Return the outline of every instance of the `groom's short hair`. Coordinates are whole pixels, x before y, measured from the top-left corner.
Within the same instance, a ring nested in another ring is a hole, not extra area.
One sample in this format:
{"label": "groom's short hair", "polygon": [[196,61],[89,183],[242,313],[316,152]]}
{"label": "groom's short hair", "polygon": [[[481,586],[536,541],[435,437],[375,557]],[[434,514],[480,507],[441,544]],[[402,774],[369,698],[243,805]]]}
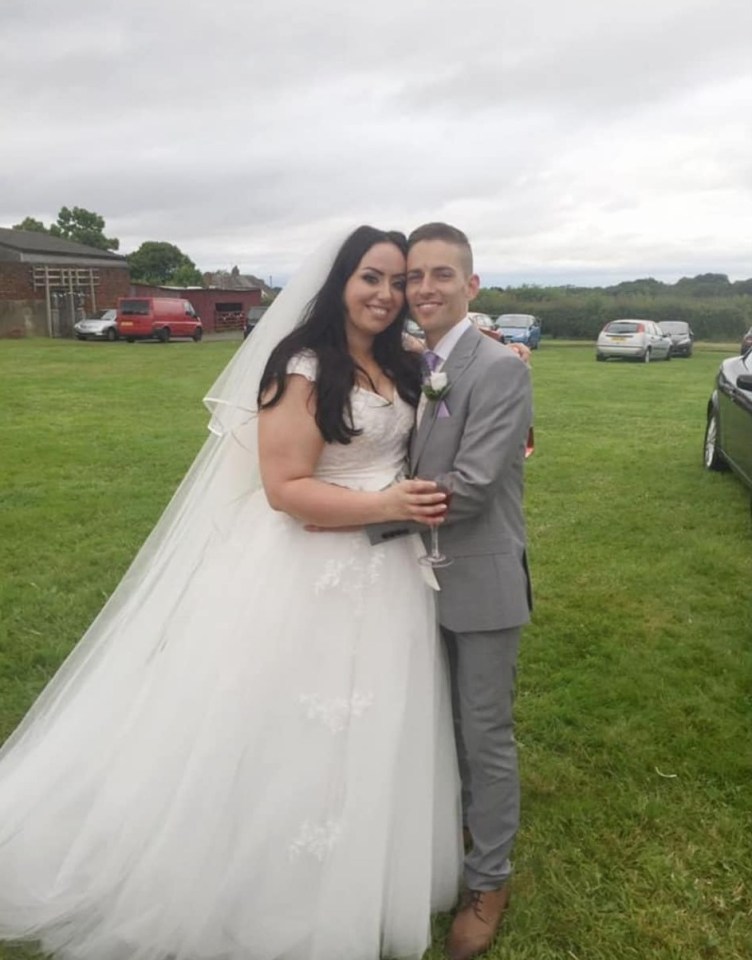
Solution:
{"label": "groom's short hair", "polygon": [[432,222],[420,226],[411,232],[408,238],[408,252],[416,244],[423,241],[439,240],[454,245],[460,249],[463,263],[467,276],[473,275],[473,256],[470,243],[465,233],[457,228],[442,222]]}

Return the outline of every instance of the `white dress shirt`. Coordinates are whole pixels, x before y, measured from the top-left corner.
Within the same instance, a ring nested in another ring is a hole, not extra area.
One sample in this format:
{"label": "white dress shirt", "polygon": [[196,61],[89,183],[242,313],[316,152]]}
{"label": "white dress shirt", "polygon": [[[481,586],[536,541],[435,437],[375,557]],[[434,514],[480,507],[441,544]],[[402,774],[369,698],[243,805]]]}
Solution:
{"label": "white dress shirt", "polygon": [[[441,362],[437,366],[435,372],[441,371],[449,357],[455,345],[467,329],[472,326],[472,322],[467,315],[447,332],[431,351],[441,358]],[[419,425],[424,414],[428,400],[425,394],[421,393],[421,395],[416,415],[416,425]]]}

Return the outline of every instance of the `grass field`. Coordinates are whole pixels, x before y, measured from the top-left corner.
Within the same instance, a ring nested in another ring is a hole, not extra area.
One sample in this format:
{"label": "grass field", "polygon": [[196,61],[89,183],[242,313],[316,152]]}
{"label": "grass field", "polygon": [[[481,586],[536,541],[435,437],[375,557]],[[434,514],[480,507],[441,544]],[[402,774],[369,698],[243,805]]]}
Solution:
{"label": "grass field", "polygon": [[[494,960],[747,960],[752,954],[751,740],[752,680],[752,533],[748,494],[734,476],[705,473],[700,465],[705,408],[718,362],[737,347],[698,349],[693,359],[651,364],[595,363],[593,347],[545,342],[533,358],[536,405],[536,452],[528,466],[527,510],[537,610],[522,642],[517,719],[523,779],[523,828],[518,842],[512,905]],[[41,341],[0,342],[0,740],[9,733],[116,584],[204,439],[206,419],[199,399],[236,347],[237,343],[87,344]],[[23,947],[0,948],[2,960],[31,956]],[[438,960],[446,918],[436,919],[437,945],[429,956]]]}

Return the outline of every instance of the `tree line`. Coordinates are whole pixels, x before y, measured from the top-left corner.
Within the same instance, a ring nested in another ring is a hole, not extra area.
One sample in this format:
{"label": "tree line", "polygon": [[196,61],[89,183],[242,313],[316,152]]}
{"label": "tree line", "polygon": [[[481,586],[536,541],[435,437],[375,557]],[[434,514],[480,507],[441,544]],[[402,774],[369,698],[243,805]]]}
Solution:
{"label": "tree line", "polygon": [[[471,308],[495,317],[503,313],[533,313],[541,319],[544,334],[553,338],[594,340],[607,321],[620,318],[637,318],[657,321],[678,320],[688,322],[698,340],[738,340],[752,325],[752,279],[731,282],[726,274],[708,273],[666,284],[653,278],[643,278],[605,287],[523,285],[518,287],[481,288]],[[132,281],[159,285],[182,286],[204,286],[202,275],[191,259],[173,244],[161,241],[146,241],[136,250],[127,255]],[[119,250],[119,239],[105,237],[105,219],[96,213],[79,207],[62,207],[56,222],[48,226],[29,216],[12,228],[42,232],[106,250]]]}
{"label": "tree line", "polygon": [[495,317],[503,313],[532,313],[541,319],[543,333],[554,338],[594,340],[605,324],[612,320],[622,318],[650,319],[657,322],[671,320],[688,322],[697,339],[723,341],[739,339],[752,325],[752,279],[733,282],[725,274],[704,274],[691,278],[683,278],[673,284],[666,284],[651,278],[625,282],[609,287],[542,286],[498,287],[481,289],[471,308]]}

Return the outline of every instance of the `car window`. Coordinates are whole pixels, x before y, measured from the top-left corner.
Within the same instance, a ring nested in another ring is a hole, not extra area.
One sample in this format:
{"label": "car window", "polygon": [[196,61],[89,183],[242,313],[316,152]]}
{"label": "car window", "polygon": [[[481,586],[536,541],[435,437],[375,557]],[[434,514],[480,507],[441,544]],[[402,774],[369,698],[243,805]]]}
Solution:
{"label": "car window", "polygon": [[526,328],[532,326],[536,322],[534,317],[530,315],[520,314],[505,314],[497,317],[496,322],[498,326],[514,327],[519,328]]}
{"label": "car window", "polygon": [[663,321],[658,324],[659,328],[666,334],[680,334],[691,333],[688,326],[685,322],[673,321]]}
{"label": "car window", "polygon": [[479,327],[492,328],[493,322],[490,316],[480,313],[468,313],[469,318],[474,325]]}
{"label": "car window", "polygon": [[635,321],[613,321],[606,325],[605,330],[610,333],[617,333],[626,334],[639,332],[641,328],[645,329],[644,323]]}
{"label": "car window", "polygon": [[149,315],[149,300],[134,300],[125,300],[121,301],[120,310],[121,314],[126,316],[131,315]]}

